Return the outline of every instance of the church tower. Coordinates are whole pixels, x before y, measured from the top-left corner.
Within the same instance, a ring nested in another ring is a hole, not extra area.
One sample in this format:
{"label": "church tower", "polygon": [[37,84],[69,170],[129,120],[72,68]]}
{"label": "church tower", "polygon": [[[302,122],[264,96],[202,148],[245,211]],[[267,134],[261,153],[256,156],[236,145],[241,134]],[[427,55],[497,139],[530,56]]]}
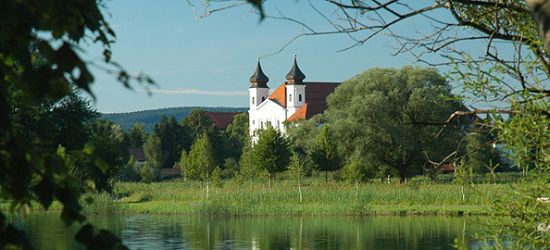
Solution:
{"label": "church tower", "polygon": [[255,109],[259,105],[265,100],[266,100],[269,94],[269,87],[266,85],[269,79],[264,73],[261,66],[259,59],[258,60],[257,65],[255,73],[251,76],[249,80],[251,84],[249,88],[249,97],[250,110]]}
{"label": "church tower", "polygon": [[261,112],[257,109],[259,105],[267,99],[269,95],[269,87],[266,85],[269,79],[264,73],[261,67],[260,61],[258,57],[257,67],[255,73],[251,76],[249,80],[251,84],[249,88],[249,131],[251,138],[255,141],[254,131],[258,129],[262,128],[263,122],[264,121],[260,121]]}
{"label": "church tower", "polygon": [[297,110],[305,104],[306,97],[305,94],[305,85],[303,81],[306,77],[304,73],[300,69],[297,64],[296,55],[294,57],[294,62],[289,72],[286,76],[287,81],[286,86],[286,94],[287,94],[286,98],[287,102],[288,116],[291,116]]}

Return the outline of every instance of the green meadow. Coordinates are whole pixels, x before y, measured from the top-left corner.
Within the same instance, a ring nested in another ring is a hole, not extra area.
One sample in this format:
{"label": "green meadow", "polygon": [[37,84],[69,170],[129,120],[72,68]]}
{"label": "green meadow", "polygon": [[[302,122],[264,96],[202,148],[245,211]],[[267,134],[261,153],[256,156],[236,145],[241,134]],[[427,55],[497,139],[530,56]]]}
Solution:
{"label": "green meadow", "polygon": [[470,184],[464,190],[464,202],[460,184],[438,184],[418,182],[410,182],[405,184],[393,183],[364,183],[357,185],[333,181],[326,182],[321,178],[308,178],[302,186],[302,200],[300,204],[298,185],[294,181],[282,180],[271,182],[246,182],[228,181],[217,187],[209,187],[208,194],[204,183],[179,179],[148,184],[140,183],[116,183],[114,194],[114,205],[119,208],[113,210],[107,195],[94,195],[95,201],[89,210],[98,213],[109,213],[118,211],[122,213],[169,214],[241,215],[259,216],[276,215],[280,216],[365,215],[481,215],[488,214],[488,209],[494,199],[500,194],[510,189],[508,184]]}

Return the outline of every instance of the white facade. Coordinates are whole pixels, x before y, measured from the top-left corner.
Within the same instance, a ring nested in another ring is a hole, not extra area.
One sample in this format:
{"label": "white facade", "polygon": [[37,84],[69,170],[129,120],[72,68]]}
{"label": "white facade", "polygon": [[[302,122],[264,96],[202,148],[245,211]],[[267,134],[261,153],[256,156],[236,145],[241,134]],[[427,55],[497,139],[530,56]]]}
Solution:
{"label": "white facade", "polygon": [[257,139],[258,130],[264,129],[268,126],[272,126],[272,127],[277,129],[283,133],[285,133],[285,129],[283,123],[288,117],[286,109],[277,103],[267,98],[264,102],[257,106],[251,105],[249,111],[249,121],[250,135],[254,143]]}

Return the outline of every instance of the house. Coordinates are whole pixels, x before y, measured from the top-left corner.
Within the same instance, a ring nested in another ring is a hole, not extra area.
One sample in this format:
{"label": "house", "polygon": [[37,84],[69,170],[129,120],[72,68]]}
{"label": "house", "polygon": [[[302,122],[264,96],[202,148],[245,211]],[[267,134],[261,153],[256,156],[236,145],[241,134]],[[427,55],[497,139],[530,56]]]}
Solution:
{"label": "house", "polygon": [[308,119],[315,115],[323,112],[327,107],[326,97],[333,92],[340,83],[334,82],[303,82],[306,77],[299,67],[295,56],[294,62],[289,72],[286,76],[286,81],[277,87],[274,91],[270,92],[271,88],[267,85],[269,78],[264,74],[259,59],[258,61],[255,73],[249,79],[251,84],[249,88],[249,131],[253,141],[257,140],[256,131],[271,126],[285,134],[285,128],[283,124],[286,121],[294,122],[303,119]]}
{"label": "house", "polygon": [[227,128],[227,126],[233,122],[235,115],[239,114],[239,112],[206,112],[206,115],[213,123],[218,129],[223,129]]}
{"label": "house", "polygon": [[146,158],[143,149],[138,147],[133,147],[128,149],[129,154],[135,159],[137,167],[142,165],[145,164],[146,160]]}

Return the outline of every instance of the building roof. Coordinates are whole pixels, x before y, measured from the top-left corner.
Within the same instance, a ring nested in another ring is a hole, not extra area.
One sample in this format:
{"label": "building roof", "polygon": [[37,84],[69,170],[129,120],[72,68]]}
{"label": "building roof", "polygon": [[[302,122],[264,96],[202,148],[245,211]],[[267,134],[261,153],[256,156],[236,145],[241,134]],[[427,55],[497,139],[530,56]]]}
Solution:
{"label": "building roof", "polygon": [[255,73],[251,76],[249,80],[251,83],[250,89],[251,88],[268,88],[267,83],[269,80],[269,79],[264,73],[261,67],[261,65],[259,59],[258,60],[257,65]]}
{"label": "building roof", "polygon": [[302,84],[304,79],[306,78],[305,74],[301,71],[297,64],[296,56],[295,55],[293,65],[289,72],[286,76],[287,81],[288,79],[288,84]]}
{"label": "building roof", "polygon": [[206,114],[212,121],[217,128],[221,129],[225,129],[234,119],[235,115],[239,114],[241,112],[206,112]]}
{"label": "building roof", "polygon": [[[335,89],[340,84],[336,82],[305,82],[305,105],[296,111],[292,116],[287,119],[290,121],[296,121],[302,119],[308,119],[317,114],[323,112],[327,107],[327,103],[326,99]],[[268,98],[273,101],[286,108],[286,84],[289,84],[285,82],[278,87]]]}
{"label": "building roof", "polygon": [[178,176],[181,175],[181,170],[178,168],[163,168],[161,169],[160,170],[160,174],[161,178],[165,178]]}
{"label": "building roof", "polygon": [[143,149],[141,148],[129,148],[128,151],[130,155],[134,157],[134,159],[138,162],[142,162],[146,161],[145,155]]}
{"label": "building roof", "polygon": [[277,103],[283,107],[286,107],[286,82],[285,82],[279,86],[268,98],[269,99]]}

